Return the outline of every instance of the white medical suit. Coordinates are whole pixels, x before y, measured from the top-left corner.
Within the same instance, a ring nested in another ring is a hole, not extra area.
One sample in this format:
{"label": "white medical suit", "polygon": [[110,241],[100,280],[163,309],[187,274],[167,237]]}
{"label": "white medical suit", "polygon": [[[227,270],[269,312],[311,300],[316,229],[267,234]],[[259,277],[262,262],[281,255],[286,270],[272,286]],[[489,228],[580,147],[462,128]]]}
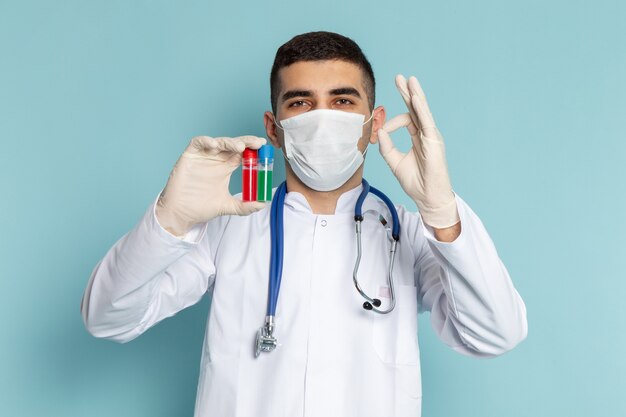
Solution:
{"label": "white medical suit", "polygon": [[[195,227],[180,240],[159,226],[152,204],[136,227],[120,239],[94,268],[80,307],[89,333],[123,343],[132,340],[163,319],[198,302],[207,291],[212,298],[202,352],[195,410],[195,417],[420,417],[422,395],[418,338],[418,312],[429,311],[432,325],[438,337],[458,353],[476,357],[493,357],[512,349],[527,336],[526,308],[480,219],[457,194],[456,200],[463,231],[453,243],[438,242],[418,214],[398,206],[401,236],[393,274],[398,305],[387,316],[365,310],[351,278],[356,256],[354,208],[362,186],[341,194],[334,215],[313,214],[303,194],[289,192],[285,198],[284,223],[284,267],[276,315],[275,335],[281,345],[273,352],[254,357],[254,339],[266,316],[270,251],[269,207],[248,216],[222,216]],[[379,215],[392,222],[386,205],[370,194],[363,205],[363,255],[359,271],[360,283],[366,292],[382,299],[382,309],[390,303],[387,282],[390,241]]]}

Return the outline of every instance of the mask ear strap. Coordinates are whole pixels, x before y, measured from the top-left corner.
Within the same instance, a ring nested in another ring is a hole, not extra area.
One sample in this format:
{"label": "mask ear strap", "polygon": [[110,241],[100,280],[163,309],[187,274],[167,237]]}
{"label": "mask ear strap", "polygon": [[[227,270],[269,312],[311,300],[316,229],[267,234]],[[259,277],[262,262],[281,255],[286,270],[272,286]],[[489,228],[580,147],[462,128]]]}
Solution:
{"label": "mask ear strap", "polygon": [[[280,148],[283,155],[284,159],[288,161],[290,160],[287,156],[284,149],[284,146]],[[284,130],[281,126],[277,124],[275,115],[271,114],[275,117],[273,117],[273,122],[279,129]]]}
{"label": "mask ear strap", "polygon": [[283,128],[279,125],[278,125],[276,121],[276,117],[277,116],[273,115],[273,122],[276,126],[282,130],[284,130],[284,128]]}
{"label": "mask ear strap", "polygon": [[[369,146],[370,143],[368,139],[366,146],[366,148],[362,154],[362,155],[365,159],[365,156],[367,153]],[[373,109],[372,111],[369,119],[363,123],[363,125],[367,124],[373,117]]]}
{"label": "mask ear strap", "polygon": [[364,159],[366,155],[369,147],[369,140],[366,145],[366,148],[362,154],[362,155]]}
{"label": "mask ear strap", "polygon": [[373,109],[370,116],[363,124],[363,125],[367,124],[371,119],[372,121],[373,115]]}

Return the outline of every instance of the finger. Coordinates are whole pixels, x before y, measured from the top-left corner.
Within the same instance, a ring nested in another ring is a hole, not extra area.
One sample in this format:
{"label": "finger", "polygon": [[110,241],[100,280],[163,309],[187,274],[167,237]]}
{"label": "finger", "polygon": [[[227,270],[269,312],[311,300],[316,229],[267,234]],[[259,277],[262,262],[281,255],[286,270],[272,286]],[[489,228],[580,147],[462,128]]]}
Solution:
{"label": "finger", "polygon": [[425,98],[425,95],[421,86],[421,85],[415,76],[410,76],[408,80],[408,86],[409,90],[412,95],[420,95],[420,96]]}
{"label": "finger", "polygon": [[407,81],[403,75],[399,74],[398,74],[395,79],[396,86],[405,103],[409,108],[411,104],[410,101],[410,95],[408,87]]}
{"label": "finger", "polygon": [[379,151],[381,155],[386,162],[389,166],[394,174],[401,160],[404,158],[405,154],[400,151],[395,147],[391,138],[386,130],[380,129],[377,131],[379,142]]}
{"label": "finger", "polygon": [[257,149],[261,146],[266,143],[266,139],[253,136],[243,136],[234,138],[224,137],[220,137],[214,138],[206,136],[197,136],[192,139],[193,148],[204,153],[215,155],[223,152],[241,154],[246,147]]}
{"label": "finger", "polygon": [[235,153],[242,153],[245,148],[258,149],[267,142],[264,138],[253,136],[242,136],[238,137],[231,138],[227,137],[223,137],[215,138],[215,142],[218,149],[222,151],[229,151]]}
{"label": "finger", "polygon": [[264,202],[252,201],[244,201],[238,200],[233,197],[235,208],[235,214],[245,216],[264,209],[268,204]]}
{"label": "finger", "polygon": [[391,133],[398,129],[402,127],[409,127],[412,123],[409,113],[404,113],[393,118],[387,121],[382,127],[386,132]]}
{"label": "finger", "polygon": [[427,107],[421,99],[417,96],[412,96],[412,102],[415,109],[421,122],[421,126],[422,132],[428,136],[432,134],[432,130],[436,128],[435,123]]}
{"label": "finger", "polygon": [[411,119],[418,130],[421,126],[418,116],[413,108],[411,100],[411,94],[409,89],[408,82],[403,75],[400,74],[395,77],[396,85],[409,111]]}
{"label": "finger", "polygon": [[231,153],[241,154],[245,148],[245,144],[239,141],[235,141],[231,138],[227,138],[221,137],[215,138],[207,136],[197,136],[192,139],[192,149],[196,150],[198,153],[203,154],[216,155],[224,151]]}
{"label": "finger", "polygon": [[412,138],[416,137],[419,131],[418,129],[412,121],[410,113],[406,113],[401,115],[397,116],[385,123],[386,124],[382,127],[386,132],[390,133],[396,130],[401,127],[407,127],[407,129]]}
{"label": "finger", "polygon": [[[412,98],[412,103],[417,112],[423,127],[430,126],[434,127],[435,123],[431,113],[423,90],[419,82],[415,76],[411,76],[408,81],[408,85]],[[417,101],[414,99],[417,98]]]}
{"label": "finger", "polygon": [[377,131],[379,142],[379,151],[383,157],[395,148],[395,146],[388,132],[383,127]]}
{"label": "finger", "polygon": [[238,141],[244,143],[246,148],[254,149],[258,149],[263,145],[264,145],[268,142],[265,138],[248,135],[244,135],[246,136],[242,136],[233,138],[233,140]]}

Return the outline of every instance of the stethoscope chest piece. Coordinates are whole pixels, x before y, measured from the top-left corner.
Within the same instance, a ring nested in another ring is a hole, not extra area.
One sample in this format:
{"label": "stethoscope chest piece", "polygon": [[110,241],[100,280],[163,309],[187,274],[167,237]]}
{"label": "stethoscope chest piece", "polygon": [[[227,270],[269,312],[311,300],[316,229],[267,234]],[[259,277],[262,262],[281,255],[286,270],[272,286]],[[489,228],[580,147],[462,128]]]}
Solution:
{"label": "stethoscope chest piece", "polygon": [[273,324],[267,323],[258,330],[256,337],[256,344],[255,357],[257,357],[263,352],[271,352],[276,348],[278,344],[277,339],[273,335]]}

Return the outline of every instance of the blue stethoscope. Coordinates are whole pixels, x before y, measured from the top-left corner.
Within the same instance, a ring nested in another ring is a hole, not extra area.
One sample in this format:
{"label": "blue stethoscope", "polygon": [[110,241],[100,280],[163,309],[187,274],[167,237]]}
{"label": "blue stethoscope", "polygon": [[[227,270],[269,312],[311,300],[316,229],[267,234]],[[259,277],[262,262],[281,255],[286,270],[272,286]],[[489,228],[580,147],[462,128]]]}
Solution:
{"label": "blue stethoscope", "polygon": [[[384,193],[369,185],[364,178],[362,181],[363,189],[356,202],[354,219],[357,241],[357,257],[353,273],[353,282],[358,292],[367,300],[363,304],[363,308],[381,314],[387,314],[394,309],[396,302],[392,277],[396,248],[399,241],[400,229],[398,214],[392,202]],[[390,291],[391,301],[390,306],[385,310],[378,309],[381,305],[380,299],[370,297],[363,291],[358,282],[357,275],[362,255],[361,240],[362,206],[366,197],[370,192],[377,196],[387,205],[392,217],[392,240],[390,252],[390,259],[388,273],[388,283]],[[266,316],[264,324],[257,333],[255,344],[255,357],[259,356],[261,352],[271,352],[278,346],[277,340],[274,336],[275,325],[274,320],[280,287],[282,275],[284,244],[284,226],[283,222],[284,204],[286,193],[286,182],[282,182],[276,190],[272,201],[270,213],[270,230],[271,246],[268,299]]]}

